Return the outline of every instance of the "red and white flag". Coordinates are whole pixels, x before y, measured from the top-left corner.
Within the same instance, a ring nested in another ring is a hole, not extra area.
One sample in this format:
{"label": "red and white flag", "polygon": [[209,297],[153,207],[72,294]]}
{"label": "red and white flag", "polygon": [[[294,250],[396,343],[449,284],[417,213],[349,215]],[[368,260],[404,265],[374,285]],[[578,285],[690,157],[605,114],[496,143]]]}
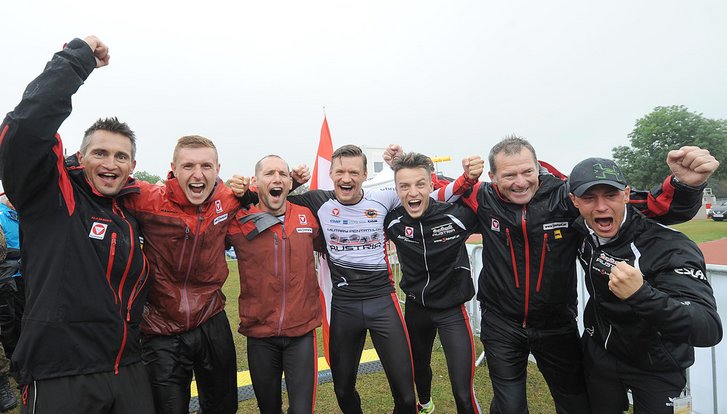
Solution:
{"label": "red and white flag", "polygon": [[[333,188],[332,180],[330,179],[329,172],[332,160],[333,149],[331,137],[326,117],[324,115],[324,120],[321,128],[320,139],[310,185],[311,190],[317,189],[328,190]],[[322,331],[323,335],[324,353],[326,359],[330,367],[329,348],[329,334],[330,310],[332,291],[332,285],[329,268],[327,262],[323,257],[319,255],[318,283],[321,291],[320,298],[323,309]]]}

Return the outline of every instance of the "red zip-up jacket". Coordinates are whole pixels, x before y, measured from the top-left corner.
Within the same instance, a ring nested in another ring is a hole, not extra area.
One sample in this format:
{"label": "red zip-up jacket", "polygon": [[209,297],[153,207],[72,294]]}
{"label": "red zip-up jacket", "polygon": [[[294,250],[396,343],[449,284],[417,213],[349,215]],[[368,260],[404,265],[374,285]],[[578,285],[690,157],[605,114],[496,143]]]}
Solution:
{"label": "red zip-up jacket", "polygon": [[89,183],[75,156],[64,160],[62,143],[56,131],[71,112],[71,98],[95,67],[95,59],[89,46],[81,39],[74,39],[48,63],[44,71],[28,85],[21,101],[0,126],[0,176],[7,194],[17,209],[23,241],[22,257],[26,287],[26,302],[20,339],[12,357],[13,369],[18,371],[20,385],[49,378],[118,371],[119,367],[140,362],[139,325],[148,284],[148,266],[141,249],[137,223],[120,205],[121,201],[140,190],[132,179],[114,198],[102,195]]}
{"label": "red zip-up jacket", "polygon": [[229,225],[240,207],[239,202],[219,178],[209,198],[201,205],[193,205],[187,199],[176,178],[170,173],[165,187],[142,182],[140,194],[126,199],[124,204],[134,215],[139,222],[144,239],[144,250],[149,262],[152,282],[141,328],[144,334],[169,335],[188,331],[200,325],[224,309],[225,299],[221,289],[228,276],[228,269],[224,253],[225,247],[225,238]]}
{"label": "red zip-up jacket", "polygon": [[253,207],[248,211],[241,211],[231,226],[228,237],[236,252],[240,277],[239,315],[240,319],[239,332],[247,336],[260,338],[276,336],[297,337],[311,331],[321,324],[321,309],[313,250],[314,240],[319,235],[319,226],[316,218],[308,208],[286,202],[286,214],[282,224],[277,217]]}

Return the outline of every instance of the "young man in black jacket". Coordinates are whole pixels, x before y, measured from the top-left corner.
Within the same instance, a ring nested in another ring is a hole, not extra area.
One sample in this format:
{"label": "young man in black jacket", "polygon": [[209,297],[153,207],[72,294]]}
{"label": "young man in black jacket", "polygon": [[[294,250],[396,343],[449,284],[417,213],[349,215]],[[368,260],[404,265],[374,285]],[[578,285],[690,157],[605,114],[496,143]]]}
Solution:
{"label": "young man in black jacket", "polygon": [[26,89],[21,101],[0,126],[0,176],[8,196],[17,209],[23,238],[22,254],[27,299],[20,338],[12,358],[13,370],[18,373],[23,395],[23,413],[153,413],[154,409],[149,381],[140,356],[139,329],[148,283],[148,266],[140,245],[138,224],[121,206],[121,199],[140,190],[129,177],[135,165],[135,136],[128,126],[113,118],[100,120],[87,130],[79,151],[65,160],[62,143],[56,131],[71,112],[71,98],[94,69],[109,64],[108,47],[93,35],[83,39],[74,39],[52,58],[44,70]]}
{"label": "young man in black jacket", "polygon": [[681,233],[658,224],[629,205],[630,190],[620,169],[611,159],[589,158],[576,165],[569,177],[571,198],[581,215],[574,226],[585,238],[579,250],[579,260],[585,271],[586,285],[590,295],[584,314],[584,366],[592,413],[617,413],[628,409],[627,389],[632,391],[634,412],[674,413],[673,404],[679,397],[686,383],[685,370],[694,363],[693,346],[709,347],[717,344],[722,338],[722,327],[711,288],[707,280],[704,258],[697,245]]}
{"label": "young man in black jacket", "polygon": [[[396,190],[402,205],[390,211],[385,218],[385,230],[389,239],[394,242],[402,271],[400,286],[406,297],[405,320],[410,341],[414,367],[415,383],[420,404],[419,413],[433,413],[435,408],[431,398],[431,383],[432,379],[431,358],[433,343],[438,331],[445,352],[450,380],[458,413],[481,413],[474,394],[475,348],[468,313],[463,305],[475,295],[467,249],[465,243],[468,237],[477,230],[477,218],[466,206],[431,200],[433,163],[429,157],[418,153],[409,153],[393,161]],[[470,179],[476,180],[483,171],[480,167],[479,172],[471,171]]]}

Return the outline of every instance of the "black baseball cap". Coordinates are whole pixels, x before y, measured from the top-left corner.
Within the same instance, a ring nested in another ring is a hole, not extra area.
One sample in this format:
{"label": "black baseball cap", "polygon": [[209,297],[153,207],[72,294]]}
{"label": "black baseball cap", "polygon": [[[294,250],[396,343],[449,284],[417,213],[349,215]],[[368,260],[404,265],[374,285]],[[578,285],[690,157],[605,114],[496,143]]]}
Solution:
{"label": "black baseball cap", "polygon": [[613,160],[601,158],[588,158],[578,163],[573,169],[568,180],[570,190],[575,196],[580,197],[589,189],[595,185],[604,184],[612,186],[620,190],[624,190],[627,185],[626,180],[620,169]]}

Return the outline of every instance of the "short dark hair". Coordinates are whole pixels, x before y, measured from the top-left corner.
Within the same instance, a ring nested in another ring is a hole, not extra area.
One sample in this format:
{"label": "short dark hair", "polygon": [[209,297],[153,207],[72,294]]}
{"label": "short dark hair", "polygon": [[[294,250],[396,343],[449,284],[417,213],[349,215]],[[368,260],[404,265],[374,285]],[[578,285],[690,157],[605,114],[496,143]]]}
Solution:
{"label": "short dark hair", "polygon": [[361,157],[363,161],[363,171],[367,173],[367,158],[361,148],[355,145],[350,144],[337,148],[332,155],[331,163],[337,158],[348,157]]}
{"label": "short dark hair", "polygon": [[428,173],[432,173],[434,170],[434,165],[431,158],[423,154],[414,152],[410,152],[394,159],[392,163],[392,168],[395,174],[402,169],[409,169],[424,168]]}
{"label": "short dark hair", "polygon": [[537,158],[535,150],[531,144],[525,139],[516,135],[512,134],[505,137],[492,148],[489,154],[488,159],[490,166],[490,172],[495,173],[496,169],[494,160],[497,154],[502,153],[506,155],[515,155],[520,153],[523,148],[529,149],[533,156],[533,160],[537,168]]}
{"label": "short dark hair", "polygon": [[131,130],[127,123],[119,121],[117,117],[110,117],[106,118],[100,118],[86,130],[79,150],[81,154],[85,155],[89,145],[91,136],[95,132],[101,130],[120,134],[127,137],[131,143],[131,159],[134,160],[136,151],[136,139],[134,131]]}
{"label": "short dark hair", "polygon": [[[287,164],[287,163],[281,156],[274,154],[270,154],[263,157],[255,163],[255,175],[257,175],[260,171],[262,162],[267,159],[270,158],[277,158],[281,160]],[[290,169],[289,167],[288,165],[288,169]]]}

